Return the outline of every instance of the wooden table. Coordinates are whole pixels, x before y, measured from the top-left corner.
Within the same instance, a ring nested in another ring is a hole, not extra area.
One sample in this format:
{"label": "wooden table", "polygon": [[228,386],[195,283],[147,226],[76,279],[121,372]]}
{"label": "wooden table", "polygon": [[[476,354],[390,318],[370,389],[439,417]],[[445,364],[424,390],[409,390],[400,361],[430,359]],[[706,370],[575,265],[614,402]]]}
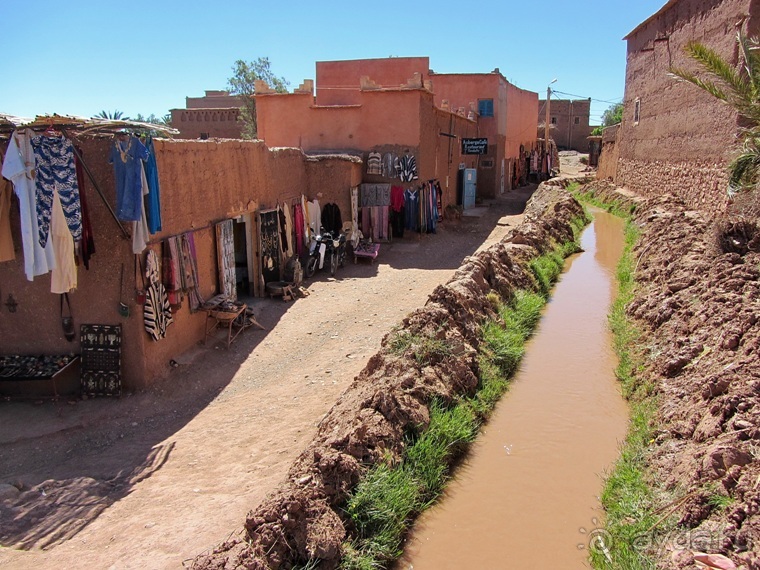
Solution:
{"label": "wooden table", "polygon": [[[246,328],[245,323],[245,315],[243,318],[243,323],[233,335],[233,326],[236,319],[245,313],[247,306],[243,303],[235,312],[225,311],[221,311],[214,308],[206,309],[207,316],[205,324],[204,345],[209,335],[211,335],[216,328],[227,328],[227,341],[226,346],[228,348],[238,335]],[[209,326],[209,320],[211,320],[211,326]]]}

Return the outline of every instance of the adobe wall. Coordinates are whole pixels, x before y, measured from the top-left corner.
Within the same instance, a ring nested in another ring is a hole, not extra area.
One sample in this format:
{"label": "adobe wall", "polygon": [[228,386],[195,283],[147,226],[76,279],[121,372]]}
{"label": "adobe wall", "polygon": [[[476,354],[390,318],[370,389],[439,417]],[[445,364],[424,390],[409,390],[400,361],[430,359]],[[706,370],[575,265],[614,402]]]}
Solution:
{"label": "adobe wall", "polygon": [[[161,188],[163,232],[153,235],[150,246],[160,255],[162,238],[193,230],[202,295],[206,298],[215,293],[217,288],[214,222],[276,206],[277,201],[306,194],[310,199],[321,193],[320,203],[337,202],[342,212],[350,212],[349,189],[360,180],[360,163],[345,157],[324,157],[309,159],[298,149],[269,150],[261,141],[185,141],[155,140]],[[154,343],[144,331],[141,307],[136,305],[134,291],[139,278],[135,279],[131,242],[122,238],[118,228],[88,180],[84,190],[90,208],[96,248],[88,272],[80,267],[78,289],[70,294],[75,323],[123,324],[122,364],[123,386],[129,390],[147,386],[168,372],[168,362],[202,340],[205,312],[191,314],[186,298],[181,308],[173,313],[174,324],[170,325],[166,338]],[[50,276],[42,276],[29,283],[24,276],[18,210],[15,205],[12,209],[12,228],[17,254],[16,261],[0,264],[0,280],[3,297],[12,294],[19,304],[16,314],[6,313],[0,321],[3,354],[50,354],[79,352],[79,337],[71,344],[63,339],[59,313],[59,296],[50,294]],[[112,167],[107,161],[110,140],[83,139],[84,156],[108,202],[116,203]],[[125,268],[123,300],[129,304],[131,316],[125,319],[118,314],[120,275],[122,263]]]}
{"label": "adobe wall", "polygon": [[[552,137],[561,149],[571,149],[584,153],[588,152],[588,137],[591,131],[589,124],[590,106],[590,99],[571,100],[551,99],[550,104],[550,117],[556,118],[556,123],[553,127]],[[543,107],[547,101],[540,99],[538,108],[542,110],[538,115],[538,123],[543,123],[545,119],[545,111]]]}
{"label": "adobe wall", "polygon": [[[737,115],[731,108],[691,84],[674,80],[667,74],[671,65],[693,71],[697,70],[696,64],[684,53],[683,48],[689,40],[698,40],[734,63],[738,62],[735,47],[736,24],[744,21],[744,15],[757,13],[756,2],[752,0],[683,0],[668,7],[650,19],[629,35],[623,121],[619,137],[620,157],[617,183],[639,191],[667,190],[676,189],[679,195],[687,191],[689,201],[693,206],[725,203],[725,187],[722,169],[731,156],[737,129]],[[637,125],[633,120],[637,98],[640,102],[640,118]],[[756,27],[756,20],[751,20],[750,31]]]}
{"label": "adobe wall", "polygon": [[380,87],[387,88],[397,88],[407,82],[415,73],[419,73],[423,79],[427,79],[429,70],[429,57],[395,57],[372,59],[316,62],[316,103],[321,106],[358,104],[361,100],[360,87],[360,80],[361,76],[367,76]]}
{"label": "adobe wall", "polygon": [[719,213],[724,211],[728,203],[726,191],[728,186],[728,177],[724,164],[719,162],[702,161],[674,162],[634,160],[620,157],[617,164],[616,183],[644,196],[656,196],[667,193],[675,195],[683,199],[688,207],[711,213]]}
{"label": "adobe wall", "polygon": [[508,158],[518,157],[520,144],[529,149],[536,141],[537,126],[535,119],[538,113],[538,94],[529,90],[525,90],[507,83],[506,143],[505,151]]}
{"label": "adobe wall", "polygon": [[362,105],[340,106],[313,106],[313,97],[307,94],[261,94],[256,96],[259,137],[271,147],[289,146],[302,148],[306,151],[345,150],[361,151],[383,144],[418,147],[419,143],[420,99],[427,92],[423,89],[397,89],[399,90],[360,91]]}
{"label": "adobe wall", "polygon": [[176,138],[187,139],[200,139],[204,133],[210,138],[241,138],[242,128],[238,120],[239,116],[239,109],[221,108],[206,108],[202,109],[171,109],[172,127],[180,131]]}
{"label": "adobe wall", "polygon": [[602,130],[602,148],[597,169],[597,179],[608,180],[615,183],[617,179],[617,167],[620,154],[617,142],[617,137],[620,129],[618,125],[613,125]]}

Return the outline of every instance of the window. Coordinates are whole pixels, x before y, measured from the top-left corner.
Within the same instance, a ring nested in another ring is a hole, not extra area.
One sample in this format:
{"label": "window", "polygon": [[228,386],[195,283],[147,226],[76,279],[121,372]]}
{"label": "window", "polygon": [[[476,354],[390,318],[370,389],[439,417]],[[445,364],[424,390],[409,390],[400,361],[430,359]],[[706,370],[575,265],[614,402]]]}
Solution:
{"label": "window", "polygon": [[574,119],[574,123],[577,125],[581,124],[580,123],[580,119],[579,117],[575,117]]}
{"label": "window", "polygon": [[203,132],[201,132],[199,138],[202,140],[208,140],[209,138],[209,133]]}
{"label": "window", "polygon": [[634,105],[634,125],[638,124],[640,120],[640,99],[636,97]]}
{"label": "window", "polygon": [[557,117],[553,117],[555,116],[551,117],[551,124],[555,124],[556,126],[557,122]]}
{"label": "window", "polygon": [[482,117],[494,117],[493,99],[478,99],[478,114]]}

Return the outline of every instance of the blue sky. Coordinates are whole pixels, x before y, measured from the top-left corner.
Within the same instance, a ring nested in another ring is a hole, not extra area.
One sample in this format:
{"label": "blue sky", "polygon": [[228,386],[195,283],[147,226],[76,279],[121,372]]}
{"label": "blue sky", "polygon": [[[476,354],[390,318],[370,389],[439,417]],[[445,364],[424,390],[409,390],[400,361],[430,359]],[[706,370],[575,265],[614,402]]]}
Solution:
{"label": "blue sky", "polygon": [[0,0],[4,53],[0,66],[4,87],[0,92],[0,112],[23,116],[51,113],[91,116],[102,110],[119,110],[130,116],[168,113],[169,109],[185,107],[185,96],[202,96],[206,89],[225,89],[234,60],[270,57],[273,71],[296,87],[305,78],[315,78],[315,61],[400,56],[430,56],[430,67],[437,72],[489,72],[497,67],[516,86],[538,92],[544,98],[547,84],[556,77],[555,91],[592,98],[592,124],[598,122],[609,101],[621,101],[624,92],[625,48],[624,36],[663,5],[666,0],[578,0],[449,2],[445,1],[324,2],[294,0],[260,1],[131,0],[124,2],[37,0]]}

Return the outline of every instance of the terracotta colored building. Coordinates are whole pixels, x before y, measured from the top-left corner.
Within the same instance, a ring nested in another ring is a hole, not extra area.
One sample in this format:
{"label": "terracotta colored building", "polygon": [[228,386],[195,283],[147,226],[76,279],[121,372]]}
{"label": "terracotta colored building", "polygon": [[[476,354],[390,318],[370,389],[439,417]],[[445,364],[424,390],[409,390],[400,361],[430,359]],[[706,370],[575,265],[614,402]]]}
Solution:
{"label": "terracotta colored building", "polygon": [[[684,52],[684,46],[691,40],[696,40],[712,48],[733,64],[737,65],[736,34],[740,28],[751,35],[758,35],[760,11],[757,0],[670,0],[662,8],[627,35],[627,58],[623,121],[617,136],[618,157],[614,177],[615,182],[643,194],[652,194],[666,191],[681,195],[692,207],[715,211],[723,209],[726,203],[727,177],[725,167],[732,154],[739,125],[737,112],[693,85],[675,80],[667,74],[671,66],[697,71],[698,67]],[[608,160],[603,150],[603,164]]]}
{"label": "terracotta colored building", "polygon": [[186,97],[186,109],[171,109],[172,126],[180,131],[178,138],[187,139],[231,138],[241,138],[241,129],[238,119],[240,104],[238,98],[222,90],[207,90],[204,97]]}
{"label": "terracotta colored building", "polygon": [[[196,141],[155,139],[155,150],[159,173],[162,220],[162,231],[150,236],[149,246],[161,259],[163,242],[169,237],[191,231],[196,247],[200,295],[206,300],[220,292],[219,248],[216,223],[233,220],[235,264],[244,268],[240,295],[264,295],[260,288],[262,265],[259,212],[300,200],[301,192],[311,199],[321,193],[321,201],[337,203],[342,212],[350,212],[350,189],[360,183],[362,166],[357,158],[342,156],[307,157],[298,149],[269,150],[261,141]],[[121,371],[123,387],[128,390],[147,387],[169,372],[171,361],[204,339],[205,311],[191,313],[187,296],[175,310],[165,338],[155,341],[145,332],[142,307],[136,303],[135,291],[144,287],[129,238],[125,239],[89,180],[80,191],[86,195],[93,229],[96,252],[89,261],[89,270],[78,267],[78,288],[69,294],[77,334],[74,342],[66,342],[62,330],[58,295],[50,293],[50,274],[38,276],[31,283],[25,278],[18,206],[11,207],[11,227],[17,259],[0,264],[3,300],[11,295],[18,304],[14,313],[5,311],[0,319],[1,355],[80,354],[79,326],[84,323],[122,325]],[[81,137],[77,141],[100,189],[113,208],[116,193],[113,167],[108,162],[111,139]],[[124,318],[117,309],[121,300],[127,304],[130,315]],[[0,140],[0,156],[8,142]]]}
{"label": "terracotta colored building", "polygon": [[[440,179],[447,204],[456,202],[456,179],[460,166],[477,169],[479,197],[492,197],[513,187],[520,146],[530,149],[535,142],[535,119],[538,103],[537,94],[514,87],[497,71],[485,74],[438,74],[430,70],[428,57],[409,57],[343,61],[317,62],[316,97],[313,93],[311,82],[306,82],[292,94],[276,94],[262,85],[256,91],[259,136],[270,146],[295,146],[310,152],[337,150],[361,153],[365,159],[369,151],[407,153],[416,155],[421,179]],[[487,138],[486,155],[462,155],[461,138]]]}
{"label": "terracotta colored building", "polygon": [[[556,99],[551,98],[550,106],[551,135],[558,147],[563,150],[574,150],[584,153],[588,152],[588,142],[587,138],[590,134],[592,129],[589,124],[591,99],[570,100]],[[538,124],[542,126],[539,130],[540,136],[543,136],[543,124],[545,120],[545,111],[546,99],[539,100]]]}

